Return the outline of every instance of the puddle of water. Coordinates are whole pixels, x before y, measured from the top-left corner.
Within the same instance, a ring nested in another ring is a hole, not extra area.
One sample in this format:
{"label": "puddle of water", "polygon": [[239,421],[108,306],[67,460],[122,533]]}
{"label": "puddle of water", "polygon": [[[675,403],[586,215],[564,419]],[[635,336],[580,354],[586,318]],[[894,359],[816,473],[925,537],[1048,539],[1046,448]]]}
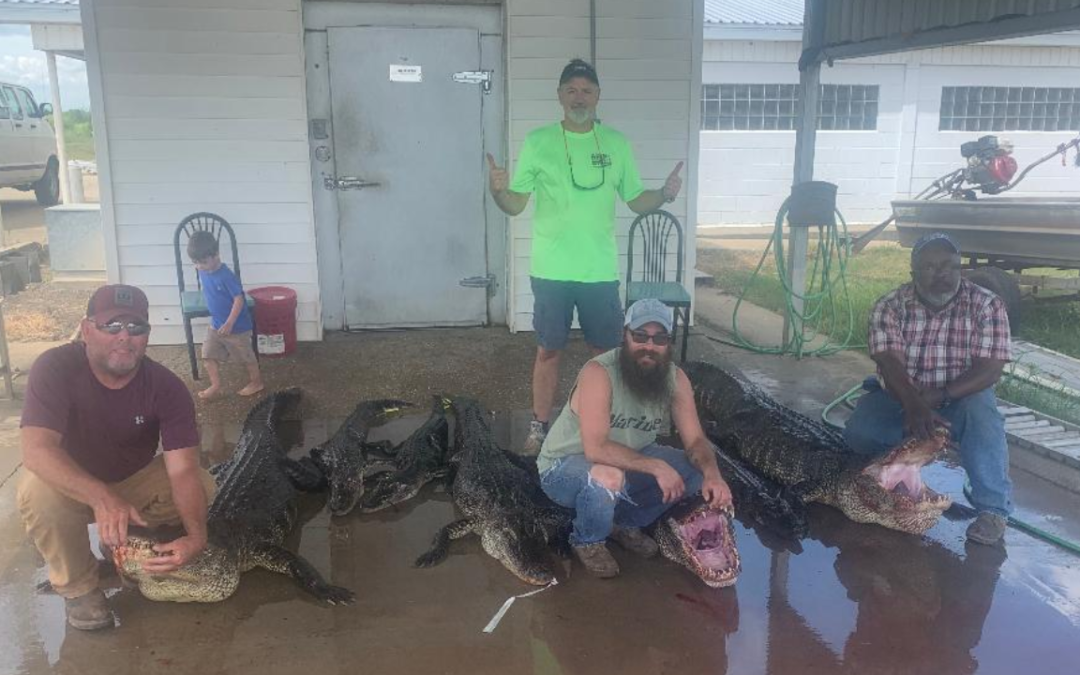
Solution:
{"label": "puddle of water", "polygon": [[[124,589],[111,598],[122,624],[117,630],[92,635],[64,629],[61,599],[33,593],[32,583],[43,574],[28,543],[15,539],[14,554],[0,560],[0,641],[14,647],[0,650],[0,673],[262,673],[307,671],[325,674],[367,672],[702,673],[1011,673],[1036,670],[1049,674],[1075,672],[1075,645],[1080,643],[1080,560],[1011,530],[1008,551],[963,543],[964,523],[944,520],[923,538],[850,522],[831,507],[811,507],[810,533],[799,554],[770,549],[743,523],[735,527],[744,571],[733,589],[709,589],[682,568],[663,559],[641,560],[612,547],[624,573],[617,580],[593,580],[575,563],[554,590],[517,602],[491,636],[480,631],[507,597],[529,590],[481,549],[475,536],[452,542],[449,559],[431,570],[414,569],[411,562],[428,547],[436,530],[457,517],[444,488],[429,485],[416,499],[375,514],[330,518],[316,495],[303,499],[304,522],[293,538],[300,553],[334,583],[354,589],[359,601],[351,607],[327,608],[314,603],[287,578],[259,570],[246,573],[236,594],[225,602],[208,605],[159,604]],[[283,427],[295,454],[328,438],[342,420],[303,420]],[[209,464],[228,456],[240,426],[204,428],[204,460]],[[530,414],[524,411],[492,419],[499,443],[518,448],[526,433]],[[937,463],[926,471],[926,481],[937,490],[959,495],[963,476],[956,468]],[[400,417],[371,434],[370,439],[403,440],[427,415]],[[0,504],[0,523],[18,523],[11,504]]]}

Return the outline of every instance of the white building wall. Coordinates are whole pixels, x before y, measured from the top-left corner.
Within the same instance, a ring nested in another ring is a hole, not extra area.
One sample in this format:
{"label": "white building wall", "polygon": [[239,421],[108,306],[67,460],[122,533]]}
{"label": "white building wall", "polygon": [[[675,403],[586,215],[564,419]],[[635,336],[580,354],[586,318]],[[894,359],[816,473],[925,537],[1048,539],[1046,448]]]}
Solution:
{"label": "white building wall", "polygon": [[299,303],[297,333],[300,340],[321,340],[318,280],[307,138],[300,0],[82,0],[92,104],[102,182],[103,219],[112,280],[141,286],[150,298],[154,343],[184,343],[177,291],[172,236],[179,221],[195,211],[212,211],[232,223],[240,245],[241,270],[245,288],[280,284],[296,290]]}
{"label": "white building wall", "polygon": [[[602,90],[599,114],[604,123],[623,131],[631,141],[646,187],[658,189],[679,160],[692,167],[698,151],[702,0],[672,0],[660,3],[649,0],[597,0],[597,68]],[[556,97],[558,75],[572,57],[590,58],[588,0],[507,0],[509,99],[509,167],[512,172],[524,138],[534,128],[560,120],[563,114]],[[532,204],[521,216],[512,219],[510,318],[512,330],[532,330],[532,298],[529,276]],[[666,207],[681,220],[686,230],[688,269],[692,269],[694,252],[692,223],[696,223],[695,181],[684,168],[685,189],[678,199]],[[624,271],[628,229],[635,215],[623,204],[617,210],[619,247],[624,253],[619,265]]]}
{"label": "white building wall", "polygon": [[[849,223],[877,223],[889,216],[891,199],[916,195],[933,180],[961,165],[960,144],[988,133],[1013,141],[1015,157],[1021,168],[1074,136],[1076,132],[961,132],[937,130],[942,86],[1030,86],[1073,87],[1080,77],[1080,47],[975,45],[927,50],[841,62],[821,70],[823,84],[875,84],[880,87],[877,131],[818,131],[815,158],[815,178],[838,184],[838,206]],[[698,202],[699,224],[728,226],[772,224],[778,209],[791,190],[795,131],[700,131],[701,159]],[[798,83],[799,42],[708,40],[704,44],[703,84]],[[1011,195],[1075,194],[1080,176],[1072,167],[1063,168],[1053,160],[1035,169]]]}

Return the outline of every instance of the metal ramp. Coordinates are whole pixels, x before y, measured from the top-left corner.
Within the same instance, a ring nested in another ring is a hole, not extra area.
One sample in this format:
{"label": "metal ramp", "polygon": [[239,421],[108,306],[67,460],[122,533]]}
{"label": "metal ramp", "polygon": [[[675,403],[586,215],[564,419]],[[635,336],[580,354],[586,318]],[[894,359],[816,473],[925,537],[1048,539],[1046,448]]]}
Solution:
{"label": "metal ramp", "polygon": [[1056,419],[1035,411],[999,400],[998,410],[1005,416],[1005,429],[1008,440],[1012,443],[1068,465],[1080,469],[1080,426]]}

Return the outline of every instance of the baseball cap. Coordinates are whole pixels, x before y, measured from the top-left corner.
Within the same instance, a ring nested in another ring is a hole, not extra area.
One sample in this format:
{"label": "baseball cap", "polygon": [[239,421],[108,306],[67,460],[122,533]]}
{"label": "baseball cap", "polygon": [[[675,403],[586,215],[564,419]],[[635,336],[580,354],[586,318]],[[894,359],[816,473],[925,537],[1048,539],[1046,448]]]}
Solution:
{"label": "baseball cap", "polygon": [[142,290],[134,286],[119,284],[101,286],[91,297],[87,307],[86,317],[100,324],[108,323],[120,317],[128,317],[140,319],[148,323],[148,299]]}
{"label": "baseball cap", "polygon": [[658,300],[649,298],[636,301],[627,310],[624,325],[631,330],[636,330],[648,323],[658,323],[668,332],[672,332],[673,310]]}
{"label": "baseball cap", "polygon": [[957,244],[949,235],[942,232],[933,232],[923,236],[916,241],[912,248],[911,257],[913,261],[925,247],[936,242],[941,242],[952,248],[957,255],[962,252]]}
{"label": "baseball cap", "polygon": [[576,77],[582,77],[592,82],[599,87],[598,77],[595,68],[590,64],[581,59],[574,59],[569,62],[560,75],[559,84],[561,86],[570,80]]}

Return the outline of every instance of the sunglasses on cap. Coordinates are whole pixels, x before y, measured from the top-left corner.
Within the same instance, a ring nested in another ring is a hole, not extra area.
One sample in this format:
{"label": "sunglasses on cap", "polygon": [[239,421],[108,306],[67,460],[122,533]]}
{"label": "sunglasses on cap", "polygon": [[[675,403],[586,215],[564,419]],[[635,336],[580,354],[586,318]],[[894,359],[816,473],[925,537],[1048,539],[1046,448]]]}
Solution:
{"label": "sunglasses on cap", "polygon": [[639,344],[644,344],[651,340],[653,344],[659,347],[667,346],[671,343],[671,338],[670,334],[663,332],[652,335],[640,330],[632,330],[630,333],[633,342]]}
{"label": "sunglasses on cap", "polygon": [[125,329],[128,333],[132,337],[145,335],[149,333],[151,328],[150,323],[130,321],[126,322],[118,320],[114,320],[104,324],[95,323],[96,328],[101,331],[110,335],[116,335]]}

